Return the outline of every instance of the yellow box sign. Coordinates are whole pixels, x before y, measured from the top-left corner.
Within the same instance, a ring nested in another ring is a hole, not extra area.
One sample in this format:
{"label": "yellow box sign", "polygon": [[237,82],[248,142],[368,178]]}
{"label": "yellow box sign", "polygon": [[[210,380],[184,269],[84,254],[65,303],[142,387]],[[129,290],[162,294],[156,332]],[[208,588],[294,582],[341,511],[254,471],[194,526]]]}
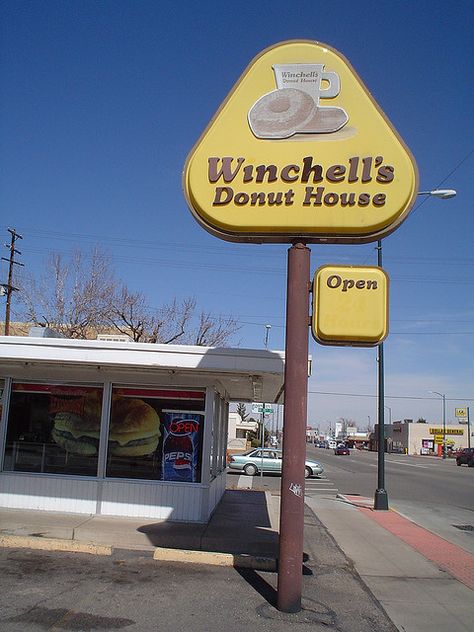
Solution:
{"label": "yellow box sign", "polygon": [[327,45],[312,41],[297,40],[282,43],[266,49],[252,61],[232,90],[189,155],[184,170],[183,183],[187,201],[197,220],[213,234],[230,241],[287,242],[298,238],[311,243],[349,243],[374,241],[393,231],[407,216],[415,200],[418,182],[416,165],[409,151],[345,57]]}
{"label": "yellow box sign", "polygon": [[389,281],[386,274],[381,268],[365,266],[347,266],[327,265],[322,267],[316,272],[313,284],[313,299],[312,332],[315,339],[322,344],[337,345],[374,346],[383,341],[388,333],[388,289]]}
{"label": "yellow box sign", "polygon": [[455,416],[458,418],[467,418],[467,408],[455,408]]}
{"label": "yellow box sign", "polygon": [[429,428],[429,433],[434,435],[438,434],[451,435],[461,435],[465,434],[463,429],[453,428],[446,428],[444,432],[443,433],[443,428],[436,427],[434,428]]}

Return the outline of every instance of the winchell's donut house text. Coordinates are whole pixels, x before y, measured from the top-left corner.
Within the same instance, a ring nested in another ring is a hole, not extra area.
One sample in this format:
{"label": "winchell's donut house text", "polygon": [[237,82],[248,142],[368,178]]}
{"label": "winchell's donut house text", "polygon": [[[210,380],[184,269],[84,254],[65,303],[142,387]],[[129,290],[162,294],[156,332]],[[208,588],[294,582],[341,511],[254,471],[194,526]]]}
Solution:
{"label": "winchell's donut house text", "polygon": [[[292,206],[295,202],[295,194],[303,197],[297,202],[304,206],[327,207],[338,205],[345,207],[383,207],[386,202],[386,193],[378,192],[374,194],[364,191],[362,186],[358,191],[334,191],[329,188],[331,184],[342,183],[363,185],[374,180],[383,187],[392,182],[395,176],[395,170],[393,166],[384,163],[383,156],[350,157],[345,164],[335,164],[328,167],[318,164],[312,156],[304,157],[301,164],[288,164],[282,167],[271,164],[248,165],[244,157],[209,157],[208,162],[208,177],[211,184],[222,182],[224,185],[216,186],[212,206],[226,206],[232,202],[238,206]],[[286,184],[300,183],[308,186],[269,192],[245,190],[236,190],[235,182],[240,181],[243,186],[252,183],[271,183],[279,181]]]}

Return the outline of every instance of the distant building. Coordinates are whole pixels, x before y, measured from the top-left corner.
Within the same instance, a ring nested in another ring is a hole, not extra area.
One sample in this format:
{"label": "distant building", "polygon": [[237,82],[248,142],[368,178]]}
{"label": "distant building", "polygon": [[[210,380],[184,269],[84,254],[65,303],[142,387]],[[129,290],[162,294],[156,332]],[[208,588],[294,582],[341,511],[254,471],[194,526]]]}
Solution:
{"label": "distant building", "polygon": [[245,451],[247,448],[247,433],[250,431],[256,432],[258,428],[258,422],[254,420],[244,421],[237,412],[229,412],[228,431],[227,450],[234,452]]}
{"label": "distant building", "polygon": [[[445,437],[447,451],[453,451],[468,446],[468,429],[467,425],[458,424],[446,425],[444,429],[442,423],[419,423],[412,420],[404,420],[403,422],[399,421],[384,426],[385,434],[386,452],[406,453],[413,455],[442,455],[442,444]],[[377,450],[377,437],[378,429],[376,424],[372,437],[370,449]]]}
{"label": "distant building", "polygon": [[349,427],[347,436],[345,442],[348,446],[352,448],[356,448],[367,449],[369,445],[369,433],[365,432],[357,432],[357,429],[354,427]]}

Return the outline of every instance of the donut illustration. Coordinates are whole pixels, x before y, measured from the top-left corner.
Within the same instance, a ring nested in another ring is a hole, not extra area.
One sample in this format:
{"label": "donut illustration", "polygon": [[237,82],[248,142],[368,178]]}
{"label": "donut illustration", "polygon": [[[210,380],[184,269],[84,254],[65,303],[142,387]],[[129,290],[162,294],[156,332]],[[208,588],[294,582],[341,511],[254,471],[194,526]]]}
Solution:
{"label": "donut illustration", "polygon": [[252,107],[248,114],[249,126],[256,137],[264,139],[277,139],[288,138],[301,129],[305,128],[308,123],[315,118],[318,109],[316,103],[308,93],[292,88],[284,88],[275,90],[262,96]]}

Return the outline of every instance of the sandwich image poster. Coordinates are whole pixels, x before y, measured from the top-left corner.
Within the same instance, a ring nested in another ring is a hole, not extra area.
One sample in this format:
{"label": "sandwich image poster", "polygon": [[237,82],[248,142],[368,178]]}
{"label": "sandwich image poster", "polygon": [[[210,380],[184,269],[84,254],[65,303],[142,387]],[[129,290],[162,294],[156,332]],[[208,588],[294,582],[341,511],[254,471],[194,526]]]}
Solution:
{"label": "sandwich image poster", "polygon": [[102,394],[100,389],[83,387],[70,388],[66,387],[57,387],[51,391],[49,406],[49,411],[53,419],[53,427],[51,431],[51,436],[55,443],[71,454],[83,456],[96,456],[98,451],[100,432],[100,424],[102,401]]}
{"label": "sandwich image poster", "polygon": [[204,413],[191,411],[163,410],[164,421],[162,427],[163,434],[162,451],[162,481],[200,482],[200,465],[201,441],[204,418]]}
{"label": "sandwich image poster", "polygon": [[105,477],[169,481],[200,482],[205,393],[201,390],[168,389],[136,386],[132,387],[113,387],[109,419],[104,418],[104,399],[102,386],[14,382],[12,386],[6,444],[10,451],[5,463],[6,469],[98,476],[99,447],[105,443],[106,454]]}
{"label": "sandwich image poster", "polygon": [[108,449],[109,455],[136,457],[150,455],[157,449],[160,437],[160,418],[154,407],[142,399],[113,395],[112,402],[111,418],[109,430]]}

